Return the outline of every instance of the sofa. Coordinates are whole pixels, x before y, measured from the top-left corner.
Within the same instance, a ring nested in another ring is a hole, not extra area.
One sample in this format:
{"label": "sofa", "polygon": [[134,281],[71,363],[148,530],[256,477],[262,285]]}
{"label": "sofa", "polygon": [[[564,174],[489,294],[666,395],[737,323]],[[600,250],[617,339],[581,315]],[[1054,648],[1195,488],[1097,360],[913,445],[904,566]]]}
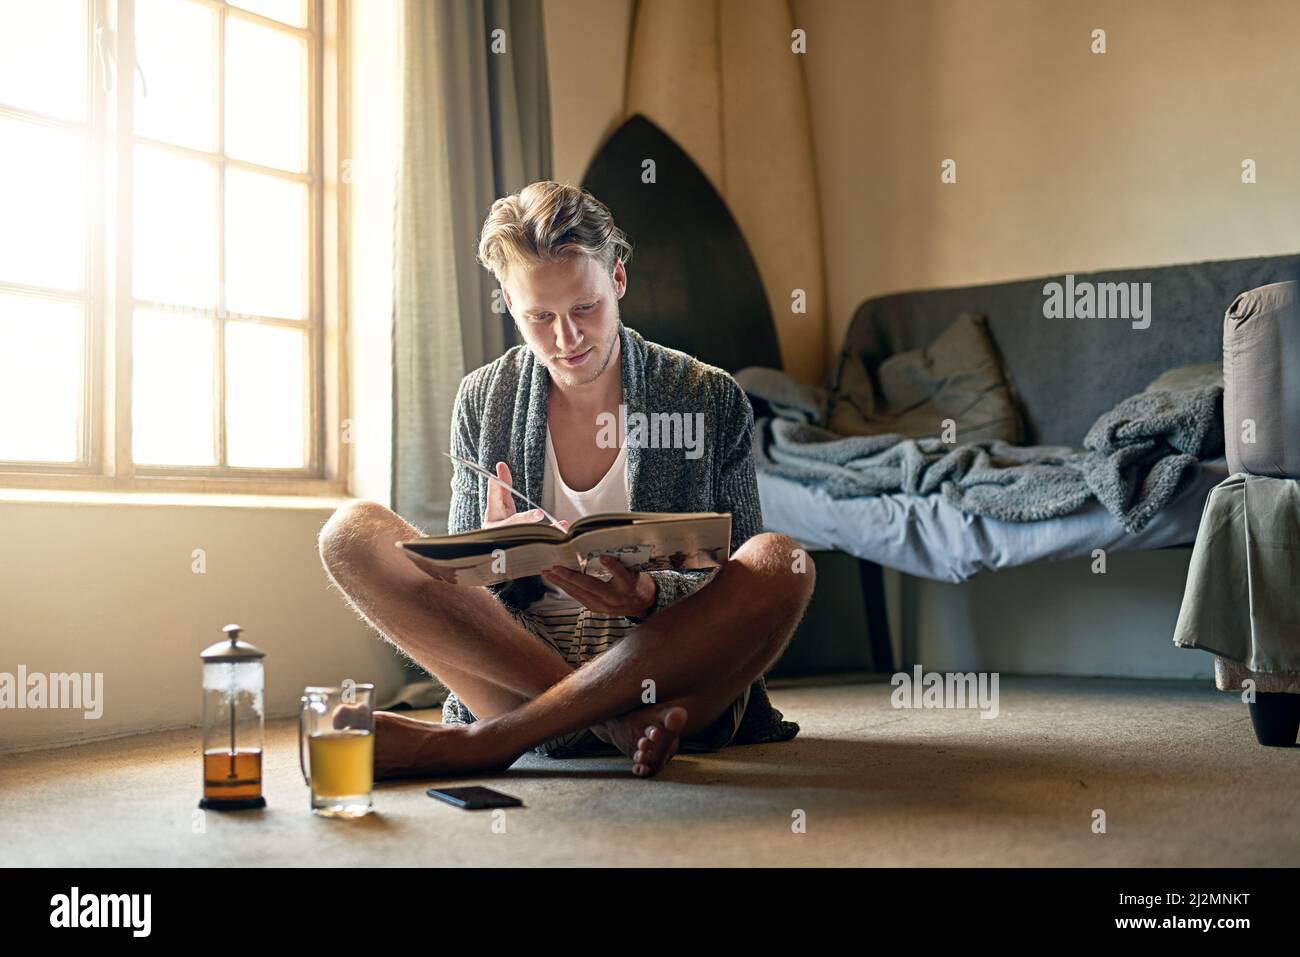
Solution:
{"label": "sofa", "polygon": [[[1244,290],[1300,279],[1300,256],[1291,255],[1069,275],[1070,285],[1148,284],[1152,312],[1145,324],[1118,318],[1045,318],[1045,289],[1068,278],[1060,275],[988,285],[901,293],[866,300],[855,312],[826,389],[833,392],[853,359],[872,372],[889,358],[933,342],[961,312],[984,315],[1022,414],[1026,444],[1076,446],[1099,415],[1176,367],[1220,362],[1224,353],[1224,313]],[[882,567],[937,581],[964,582],[983,572],[1095,554],[1148,549],[1189,549],[1195,541],[1207,495],[1239,466],[1220,455],[1205,460],[1177,495],[1139,533],[1126,532],[1097,501],[1060,518],[1031,522],[1000,521],[958,511],[938,495],[887,494],[853,498],[832,498],[821,488],[760,471],[759,483],[766,528],[791,534],[811,549],[832,549],[857,557],[876,670],[889,671],[894,667],[883,615]]]}

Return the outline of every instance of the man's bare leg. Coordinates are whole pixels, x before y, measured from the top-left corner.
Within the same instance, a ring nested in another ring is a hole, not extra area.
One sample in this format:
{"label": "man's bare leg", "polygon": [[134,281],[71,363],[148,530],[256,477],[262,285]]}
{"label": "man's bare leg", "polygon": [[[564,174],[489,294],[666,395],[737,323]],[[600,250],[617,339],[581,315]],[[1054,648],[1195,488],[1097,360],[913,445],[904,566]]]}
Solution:
{"label": "man's bare leg", "polygon": [[[573,668],[557,650],[522,629],[486,589],[457,587],[433,581],[400,553],[394,542],[421,536],[420,531],[377,503],[357,501],[341,507],[320,532],[320,554],[329,575],[360,615],[396,646],[453,690],[477,717],[490,717],[513,709],[571,673]],[[630,758],[653,721],[649,714],[640,714],[633,720],[613,718],[599,736],[618,745]],[[462,652],[477,650],[484,673],[476,673]],[[409,725],[415,720],[386,713],[380,724]],[[692,702],[693,712],[705,702]]]}
{"label": "man's bare leg", "polygon": [[320,531],[320,556],[331,577],[355,609],[386,638],[454,691],[478,718],[508,712],[573,671],[559,652],[522,628],[486,589],[457,586],[432,580],[407,559],[394,544],[400,540],[421,537],[421,532],[391,511],[375,503],[357,501],[341,507]]}
{"label": "man's bare leg", "polygon": [[[400,554],[394,543],[421,533],[387,508],[368,502],[352,502],[340,509],[323,528],[320,538],[321,555],[329,574],[357,611],[384,636],[455,691],[477,717],[488,718],[509,711],[553,685],[574,670],[557,651],[521,628],[487,590],[452,586],[432,580]],[[680,730],[673,707],[682,706],[690,717],[683,730],[687,735],[710,725],[746,686],[743,682],[724,680],[710,689],[656,706],[634,708],[592,726],[592,731],[634,759],[643,746],[650,764],[657,768],[675,752],[676,732],[671,735],[671,748],[658,748],[656,740]],[[378,724],[391,730],[385,736],[391,740],[398,731],[424,730],[428,723],[383,712]],[[728,679],[732,670],[751,670],[748,658],[741,656],[717,678]],[[759,664],[760,673],[776,659],[769,653]]]}
{"label": "man's bare leg", "polygon": [[721,704],[707,720],[696,718],[703,728],[775,660],[787,644],[812,592],[816,572],[805,557],[803,572],[793,571],[792,555],[799,545],[785,536],[766,533],[748,540],[703,589],[659,612],[624,637],[614,648],[589,662],[517,708],[458,729],[407,720],[384,720],[384,732],[376,737],[376,772],[381,776],[448,774],[492,770],[508,766],[528,749],[565,732],[611,720],[639,708],[645,679],[654,680],[659,699],[660,741],[649,738],[642,773],[653,774],[669,755],[681,733],[691,733],[689,712],[672,702],[705,695]]}
{"label": "man's bare leg", "polygon": [[[454,691],[477,717],[490,717],[518,707],[574,670],[558,651],[520,628],[494,597],[480,602],[487,590],[448,586],[431,580],[393,547],[396,541],[417,537],[422,533],[388,509],[371,502],[351,502],[339,510],[321,531],[320,550],[326,570],[357,612],[390,641]],[[634,720],[613,718],[599,734],[632,758],[639,740],[652,723],[650,714],[639,714]],[[466,670],[459,656],[464,637],[469,635],[483,653],[502,648],[500,657],[487,663],[488,674],[482,675]],[[469,602],[471,614],[480,611],[485,620],[474,628],[447,622],[441,612],[456,613],[455,602]],[[511,641],[492,645],[486,640],[502,631]],[[444,635],[457,639],[449,648],[438,648]],[[705,701],[682,702],[697,712]],[[396,715],[380,721],[398,720]]]}

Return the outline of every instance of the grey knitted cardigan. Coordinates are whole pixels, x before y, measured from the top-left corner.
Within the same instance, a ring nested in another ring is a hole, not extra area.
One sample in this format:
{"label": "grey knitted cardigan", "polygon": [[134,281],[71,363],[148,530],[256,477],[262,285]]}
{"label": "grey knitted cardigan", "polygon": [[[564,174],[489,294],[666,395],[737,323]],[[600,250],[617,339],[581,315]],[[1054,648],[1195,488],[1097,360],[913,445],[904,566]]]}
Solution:
{"label": "grey knitted cardigan", "polygon": [[[748,398],[728,373],[676,350],[657,345],[620,323],[622,383],[628,422],[634,413],[704,413],[702,455],[689,459],[683,449],[643,447],[628,442],[627,459],[631,511],[712,511],[732,513],[731,552],[763,528],[752,450],[753,414]],[[497,461],[507,462],[514,486],[535,502],[543,501],[549,372],[523,344],[464,377],[455,399],[451,451],[494,472]],[[762,676],[752,684],[749,704],[732,744],[790,740],[800,728],[771,706]],[[448,531],[452,534],[479,528],[485,511],[487,480],[460,465],[454,465]],[[651,614],[702,587],[717,571],[651,571],[659,589]],[[541,578],[529,577],[489,588],[514,615],[543,593]],[[475,719],[453,694],[444,709],[454,709],[465,722]]]}

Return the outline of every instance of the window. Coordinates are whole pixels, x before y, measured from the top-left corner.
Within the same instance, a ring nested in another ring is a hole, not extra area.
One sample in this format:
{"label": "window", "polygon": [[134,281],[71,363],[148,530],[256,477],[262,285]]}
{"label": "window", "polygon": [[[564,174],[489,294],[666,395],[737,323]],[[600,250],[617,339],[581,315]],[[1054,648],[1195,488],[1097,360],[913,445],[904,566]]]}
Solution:
{"label": "window", "polygon": [[314,0],[0,0],[0,481],[7,485],[271,491],[341,491],[340,378],[342,327],[337,216],[340,141],[338,3]]}

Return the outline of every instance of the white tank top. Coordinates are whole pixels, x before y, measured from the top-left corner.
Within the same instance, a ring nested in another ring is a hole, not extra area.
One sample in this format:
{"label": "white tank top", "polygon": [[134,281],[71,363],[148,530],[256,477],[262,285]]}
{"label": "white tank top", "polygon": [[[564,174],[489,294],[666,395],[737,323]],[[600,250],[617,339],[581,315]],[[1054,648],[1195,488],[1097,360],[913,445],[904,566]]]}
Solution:
{"label": "white tank top", "polygon": [[[548,424],[546,442],[542,506],[559,520],[567,520],[571,523],[581,516],[598,513],[630,511],[630,494],[627,470],[627,447],[625,442],[621,444],[618,455],[608,471],[591,490],[575,491],[567,486],[560,474]],[[529,610],[578,608],[583,607],[563,591],[546,584],[546,594],[529,606]]]}

